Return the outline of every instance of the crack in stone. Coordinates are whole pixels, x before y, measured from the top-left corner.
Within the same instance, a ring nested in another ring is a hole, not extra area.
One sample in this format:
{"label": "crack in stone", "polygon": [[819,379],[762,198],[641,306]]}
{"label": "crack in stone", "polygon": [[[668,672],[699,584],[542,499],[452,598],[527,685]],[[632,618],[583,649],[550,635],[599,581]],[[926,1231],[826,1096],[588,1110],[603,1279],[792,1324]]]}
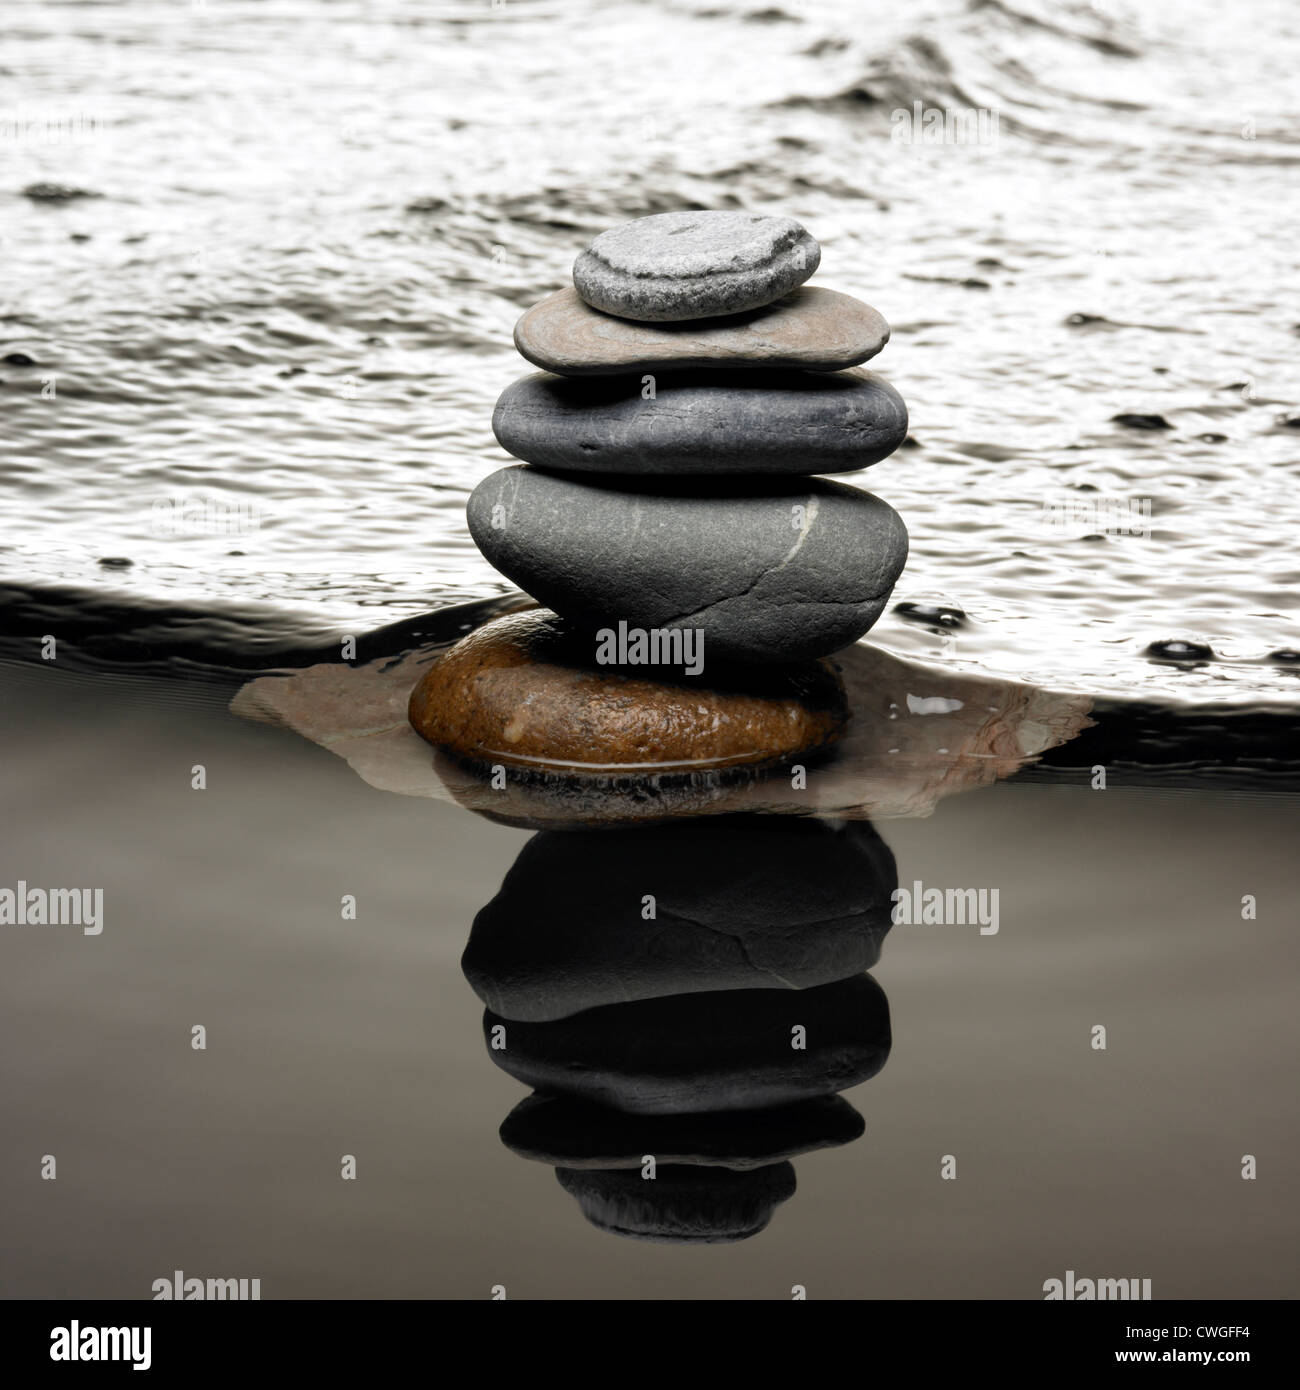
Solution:
{"label": "crack in stone", "polygon": [[[671,908],[664,919],[679,921],[700,929],[709,931],[733,941],[740,952],[746,965],[760,975],[777,981],[787,988],[794,990],[802,988],[773,969],[763,966],[753,958],[745,941],[739,934],[701,919],[691,917]],[[799,932],[811,932],[824,925],[845,921],[843,914],[822,919],[799,923]],[[864,934],[870,936],[871,932],[867,929]]]}
{"label": "crack in stone", "polygon": [[766,579],[787,567],[797,555],[805,542],[819,513],[819,506],[817,496],[809,493],[806,499],[799,537],[779,563],[767,567],[747,585],[735,593],[717,597],[695,610],[663,620],[668,624],[680,623],[696,617],[721,603],[749,595]]}

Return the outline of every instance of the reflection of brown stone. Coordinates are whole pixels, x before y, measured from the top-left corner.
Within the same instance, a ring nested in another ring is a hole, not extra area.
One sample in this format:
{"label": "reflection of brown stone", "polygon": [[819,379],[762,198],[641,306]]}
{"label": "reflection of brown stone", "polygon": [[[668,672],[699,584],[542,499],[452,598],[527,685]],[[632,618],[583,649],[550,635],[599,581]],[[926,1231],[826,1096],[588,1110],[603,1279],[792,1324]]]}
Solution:
{"label": "reflection of brown stone", "polygon": [[658,667],[641,675],[595,664],[595,637],[564,625],[555,615],[544,610],[502,617],[464,638],[427,671],[412,692],[409,709],[412,726],[427,741],[459,761],[572,776],[633,772],[642,776],[757,766],[825,748],[839,736],[847,717],[841,685],[829,666],[815,662],[787,668],[719,673],[711,662],[708,682]]}

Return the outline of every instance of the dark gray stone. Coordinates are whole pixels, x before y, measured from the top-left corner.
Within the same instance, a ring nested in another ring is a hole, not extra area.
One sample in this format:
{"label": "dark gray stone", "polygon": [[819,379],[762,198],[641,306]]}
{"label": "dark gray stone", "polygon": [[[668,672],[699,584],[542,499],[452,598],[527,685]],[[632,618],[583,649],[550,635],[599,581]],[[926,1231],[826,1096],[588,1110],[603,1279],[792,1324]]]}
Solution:
{"label": "dark gray stone", "polygon": [[[491,1059],[509,1074],[542,1093],[573,1096],[636,1114],[673,1114],[760,1109],[836,1093],[873,1077],[886,1062],[890,1045],[889,1009],[882,989],[866,974],[836,983],[803,990],[761,989],[683,995],[604,1006],[558,1021],[539,1023],[511,1022],[485,1010],[484,1029]],[[803,1049],[792,1047],[796,1026],[805,1029]]]}
{"label": "dark gray stone", "polygon": [[772,303],[808,279],[820,265],[820,245],[795,219],[736,212],[704,212],[663,213],[622,224],[599,235],[576,259],[573,271],[574,285],[584,300],[599,310],[625,318],[653,321],[674,321],[734,314]]}
{"label": "dark gray stone", "polygon": [[841,1096],[827,1096],[767,1109],[691,1115],[632,1115],[572,1097],[534,1095],[520,1102],[501,1125],[500,1136],[506,1146],[520,1157],[561,1167],[580,1169],[640,1169],[645,1155],[653,1155],[657,1163],[749,1170],[823,1149],[845,1145],[861,1137],[865,1127],[861,1115]]}
{"label": "dark gray stone", "polygon": [[634,485],[609,477],[581,479],[517,465],[492,474],[475,489],[466,508],[471,535],[490,563],[544,605],[567,617],[643,629],[701,629],[705,678],[711,661],[790,662],[828,654],[856,641],[876,622],[907,559],[907,532],[902,520],[888,504],[863,491],[824,479],[637,479]]}
{"label": "dark gray stone", "polygon": [[888,382],[863,368],[833,373],[798,371],[693,371],[657,376],[654,398],[645,398],[641,376],[572,378],[539,372],[519,379],[502,392],[493,414],[493,429],[502,448],[522,460],[552,469],[629,475],[736,474],[812,474],[854,471],[891,455],[907,436],[908,412],[902,397]]}
{"label": "dark gray stone", "polygon": [[[849,978],[874,966],[889,927],[897,875],[892,853],[868,823],[760,816],[723,817],[708,824],[680,823],[623,831],[543,832],[524,845],[498,895],[477,914],[461,966],[482,1002],[503,1018],[522,1021],[550,1021],[606,1004],[678,994],[753,988],[802,989]],[[654,918],[645,919],[645,896],[654,898]]]}
{"label": "dark gray stone", "polygon": [[767,1226],[776,1207],[796,1191],[796,1174],[791,1164],[783,1162],[745,1172],[669,1166],[659,1168],[653,1181],[642,1178],[639,1172],[556,1169],[559,1184],[577,1200],[583,1215],[598,1229],[629,1238],[662,1243],[711,1244],[739,1241],[757,1234]]}

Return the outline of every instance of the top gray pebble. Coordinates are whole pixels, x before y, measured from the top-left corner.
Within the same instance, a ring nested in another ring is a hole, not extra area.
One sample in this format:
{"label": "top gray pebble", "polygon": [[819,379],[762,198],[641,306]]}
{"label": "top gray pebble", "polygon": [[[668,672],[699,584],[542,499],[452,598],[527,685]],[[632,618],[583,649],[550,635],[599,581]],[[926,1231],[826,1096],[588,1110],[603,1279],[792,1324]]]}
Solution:
{"label": "top gray pebble", "polygon": [[573,282],[582,299],[595,308],[618,317],[655,322],[679,321],[735,314],[771,304],[807,280],[819,266],[820,244],[795,219],[738,212],[672,212],[634,220],[601,233],[575,260]]}

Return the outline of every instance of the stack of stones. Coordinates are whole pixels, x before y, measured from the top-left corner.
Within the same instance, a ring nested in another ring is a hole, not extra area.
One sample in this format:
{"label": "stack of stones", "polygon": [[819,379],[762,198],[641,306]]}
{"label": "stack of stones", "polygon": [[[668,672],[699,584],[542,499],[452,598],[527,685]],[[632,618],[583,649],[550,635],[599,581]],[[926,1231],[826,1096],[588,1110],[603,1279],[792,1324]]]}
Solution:
{"label": "stack of stones", "polygon": [[847,714],[836,702],[834,668],[820,659],[858,640],[878,619],[907,558],[907,529],[892,507],[861,489],[811,475],[856,471],[890,455],[907,437],[907,407],[889,383],[859,367],[888,341],[889,327],[873,308],[845,294],[805,285],[821,261],[819,243],[794,219],[734,212],[682,212],[647,217],[605,231],[577,256],[573,283],[526,312],[515,329],[515,346],[541,370],[510,385],[499,398],[492,425],[502,447],[522,461],[483,480],[468,502],[469,531],[487,560],[548,610],[499,620],[467,638],[433,667],[411,696],[411,723],[424,738],[466,763],[512,762],[522,768],[728,766],[781,759],[834,742]]}

